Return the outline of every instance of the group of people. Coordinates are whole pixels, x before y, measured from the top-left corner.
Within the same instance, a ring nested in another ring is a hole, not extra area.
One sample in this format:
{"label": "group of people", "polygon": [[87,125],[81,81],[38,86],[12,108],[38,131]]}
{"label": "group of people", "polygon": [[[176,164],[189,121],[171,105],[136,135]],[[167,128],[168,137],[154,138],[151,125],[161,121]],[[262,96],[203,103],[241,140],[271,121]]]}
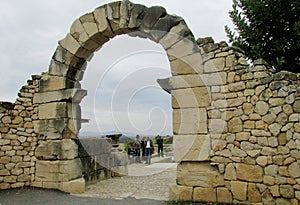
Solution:
{"label": "group of people", "polygon": [[[138,163],[146,162],[144,163],[147,164],[151,165],[151,157],[154,152],[154,146],[153,141],[149,138],[151,137],[143,137],[140,141],[140,137],[141,136],[137,135],[133,146],[128,149],[128,155],[133,157],[132,158],[133,162]],[[163,139],[159,136],[156,140],[156,142],[158,146],[158,155],[159,157],[163,157]]]}

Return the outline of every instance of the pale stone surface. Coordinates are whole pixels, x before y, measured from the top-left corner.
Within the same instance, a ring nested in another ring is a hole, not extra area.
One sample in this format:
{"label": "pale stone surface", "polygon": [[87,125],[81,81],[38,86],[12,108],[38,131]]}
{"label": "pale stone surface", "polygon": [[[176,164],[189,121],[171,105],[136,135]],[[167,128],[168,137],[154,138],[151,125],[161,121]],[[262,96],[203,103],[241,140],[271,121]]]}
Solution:
{"label": "pale stone surface", "polygon": [[257,203],[262,201],[262,199],[259,191],[258,188],[257,188],[255,183],[249,183],[248,186],[248,191],[247,193],[249,202],[253,203]]}
{"label": "pale stone surface", "polygon": [[86,90],[78,89],[67,89],[65,90],[59,91],[55,91],[40,93],[36,93],[33,98],[33,102],[36,103],[44,103],[62,101],[67,101],[72,100],[72,102],[76,103],[80,103],[83,98],[83,97],[87,95],[87,91]]}
{"label": "pale stone surface", "polygon": [[260,101],[256,103],[255,108],[255,112],[263,116],[263,115],[267,114],[269,110],[269,106],[266,102]]}
{"label": "pale stone surface", "polygon": [[245,181],[254,182],[262,182],[263,173],[263,169],[261,167],[256,165],[256,166],[239,163],[236,167],[237,175],[237,179]]}
{"label": "pale stone surface", "polygon": [[174,157],[175,161],[180,161],[184,160],[195,161],[208,160],[211,149],[210,142],[210,137],[207,135],[174,135],[174,145],[173,143],[174,149]]}
{"label": "pale stone surface", "polygon": [[216,189],[212,188],[208,188],[196,187],[195,189],[194,187],[193,197],[193,201],[198,202],[203,202],[201,201],[210,202],[216,202],[217,200],[217,198]]}
{"label": "pale stone surface", "polygon": [[238,200],[245,201],[246,201],[247,197],[247,183],[245,182],[235,181],[231,181],[231,190],[233,194],[233,198]]}
{"label": "pale stone surface", "polygon": [[84,178],[77,178],[79,179],[75,179],[67,182],[64,182],[61,184],[59,189],[65,192],[67,192],[73,194],[80,194],[84,192],[85,192],[85,182]]}
{"label": "pale stone surface", "polygon": [[174,185],[170,186],[169,196],[169,200],[178,201],[191,201],[193,198],[193,187],[181,186],[177,185]]}
{"label": "pale stone surface", "polygon": [[232,203],[232,195],[228,189],[226,188],[217,188],[217,202],[222,203]]}
{"label": "pale stone surface", "polygon": [[204,108],[189,108],[185,109],[174,109],[173,112],[173,129],[175,134],[206,134],[207,132],[207,116],[206,109]]}
{"label": "pale stone surface", "polygon": [[210,105],[210,97],[209,92],[206,87],[196,87],[196,88],[172,90],[172,102],[173,108],[189,108],[206,107]]}
{"label": "pale stone surface", "polygon": [[215,58],[213,59],[208,61],[204,63],[204,72],[207,73],[212,73],[220,71],[223,71],[225,66],[225,58]]}

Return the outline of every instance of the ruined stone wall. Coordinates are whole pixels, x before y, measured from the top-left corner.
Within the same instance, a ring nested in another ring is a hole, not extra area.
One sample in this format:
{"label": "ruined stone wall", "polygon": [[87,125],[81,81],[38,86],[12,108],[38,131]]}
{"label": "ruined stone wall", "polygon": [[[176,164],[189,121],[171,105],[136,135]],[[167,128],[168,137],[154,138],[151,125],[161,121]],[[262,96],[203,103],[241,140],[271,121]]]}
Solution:
{"label": "ruined stone wall", "polygon": [[[272,73],[264,61],[260,60],[255,61],[253,66],[249,66],[242,51],[236,48],[229,47],[224,43],[215,44],[211,38],[197,40],[204,57],[204,75],[208,73],[212,76],[221,76],[217,84],[207,87],[208,91],[206,97],[212,102],[207,108],[207,124],[210,149],[206,148],[207,144],[203,139],[202,143],[194,142],[200,148],[209,150],[209,152],[201,153],[194,150],[183,157],[177,171],[177,186],[171,187],[171,199],[178,200],[185,200],[236,203],[242,202],[272,204],[298,204],[300,197],[300,75],[284,71],[277,73]],[[198,158],[202,156],[202,161],[185,160],[185,158]],[[193,78],[185,78],[187,84],[193,84]],[[182,91],[178,98],[184,95],[189,94]]]}
{"label": "ruined stone wall", "polygon": [[1,102],[0,105],[0,189],[6,189],[26,186],[30,186],[35,177],[35,161],[36,163],[35,150],[38,140],[38,136],[34,129],[34,123],[38,118],[38,108],[33,102],[33,95],[38,92],[40,76],[32,76],[32,79],[27,81],[27,85],[23,86],[18,93],[18,97],[15,103]]}
{"label": "ruined stone wall", "polygon": [[111,139],[105,138],[96,138],[90,137],[88,138],[80,138],[79,147],[79,157],[82,163],[82,172],[86,183],[90,184],[106,179],[117,176],[123,176],[128,174],[127,166],[129,163],[127,153],[118,151],[118,149],[112,147]]}
{"label": "ruined stone wall", "polygon": [[[66,119],[50,120],[41,120],[39,113],[40,105],[44,99],[51,101],[58,98],[63,98],[63,96],[57,96],[53,95],[49,96],[39,95],[41,75],[34,75],[31,80],[28,80],[27,85],[22,87],[19,92],[15,103],[5,102],[0,102],[0,189],[7,189],[28,186],[35,186],[45,188],[52,188],[61,189],[60,184],[56,182],[71,178],[74,174],[85,177],[87,183],[90,183],[127,173],[127,155],[119,152],[113,152],[110,142],[101,143],[102,139],[96,139],[90,143],[84,139],[80,141],[74,133],[72,138],[65,132],[64,127],[67,123]],[[74,191],[82,190],[82,187],[75,186]],[[48,109],[48,116],[51,116],[54,112]],[[69,182],[66,186],[76,184],[75,182]],[[95,150],[100,150],[101,154],[95,152]],[[94,150],[89,149],[93,144]],[[68,126],[73,128],[73,132],[75,132],[74,126]],[[63,138],[60,134],[64,132]],[[42,182],[46,177],[47,181]],[[80,185],[85,185],[84,181]],[[52,182],[52,178],[56,183]],[[55,178],[60,176],[60,179]],[[65,190],[70,190],[66,187]],[[46,159],[50,161],[43,161]]]}

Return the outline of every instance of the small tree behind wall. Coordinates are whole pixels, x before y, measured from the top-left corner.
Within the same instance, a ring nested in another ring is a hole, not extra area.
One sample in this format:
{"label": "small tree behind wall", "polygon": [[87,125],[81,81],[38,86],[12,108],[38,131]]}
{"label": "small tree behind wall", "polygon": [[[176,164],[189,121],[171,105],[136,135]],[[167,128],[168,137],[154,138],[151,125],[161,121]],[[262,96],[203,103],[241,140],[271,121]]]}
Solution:
{"label": "small tree behind wall", "polygon": [[224,26],[230,42],[235,46],[242,48],[251,60],[262,58],[268,62],[276,71],[287,70],[300,73],[300,0],[233,0],[233,10],[229,12],[231,18],[235,26],[236,32],[232,31],[228,26]]}

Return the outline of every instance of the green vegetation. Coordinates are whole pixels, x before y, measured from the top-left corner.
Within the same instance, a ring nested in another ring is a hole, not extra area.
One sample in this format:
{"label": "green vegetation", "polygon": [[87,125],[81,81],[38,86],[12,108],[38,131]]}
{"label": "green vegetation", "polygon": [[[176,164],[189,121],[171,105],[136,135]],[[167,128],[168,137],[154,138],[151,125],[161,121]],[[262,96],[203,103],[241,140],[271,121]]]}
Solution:
{"label": "green vegetation", "polygon": [[[173,142],[173,136],[165,135],[167,136],[161,136],[162,140],[163,138],[163,143],[166,144],[172,144]],[[157,138],[161,135],[157,135],[154,140],[155,145],[156,143]]]}
{"label": "green vegetation", "polygon": [[234,0],[233,1],[233,10],[229,12],[231,18],[235,26],[236,33],[231,30],[228,26],[224,26],[228,37],[233,46],[237,46],[244,50],[246,55],[252,60],[261,58],[268,62],[276,71],[287,70],[294,72],[300,72],[300,0]]}

